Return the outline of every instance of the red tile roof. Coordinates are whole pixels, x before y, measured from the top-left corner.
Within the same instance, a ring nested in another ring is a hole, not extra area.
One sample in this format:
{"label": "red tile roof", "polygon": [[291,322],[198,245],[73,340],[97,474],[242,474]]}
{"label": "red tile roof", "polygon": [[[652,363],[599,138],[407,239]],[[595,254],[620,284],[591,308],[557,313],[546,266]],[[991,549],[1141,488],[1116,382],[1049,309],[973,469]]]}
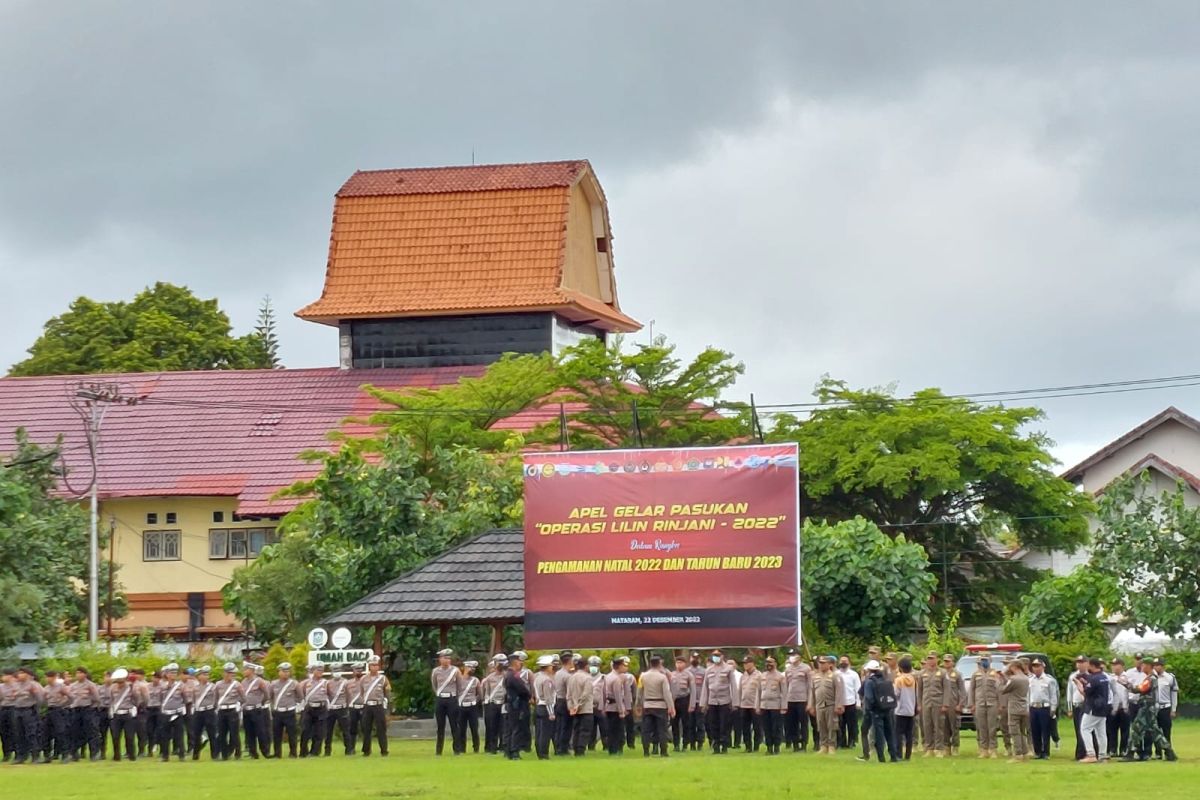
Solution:
{"label": "red tile roof", "polygon": [[569,160],[565,161],[509,164],[437,167],[357,171],[339,190],[337,197],[427,194],[451,192],[471,192],[558,187],[570,187],[590,166],[586,160]]}
{"label": "red tile roof", "polygon": [[451,383],[465,375],[482,374],[482,366],[427,369],[344,370],[339,368],[154,373],[107,376],[71,376],[0,379],[0,454],[13,451],[15,429],[25,427],[33,441],[49,446],[60,433],[71,485],[80,491],[89,484],[90,468],[83,422],[69,402],[79,381],[116,382],[127,396],[139,396],[139,404],[108,406],[103,419],[100,461],[100,492],[103,497],[126,496],[217,495],[239,497],[239,513],[250,515],[283,514],[297,504],[295,500],[271,501],[276,490],[316,473],[317,466],[297,458],[302,451],[330,447],[326,436],[349,416],[366,414],[380,407],[377,401],[359,388],[368,383],[386,388],[433,387]]}
{"label": "red tile roof", "polygon": [[563,287],[571,186],[585,178],[595,181],[587,160],[544,163],[388,170],[355,173],[337,193],[325,282],[321,298],[296,313],[301,318],[333,324],[342,319],[553,310],[577,322],[595,322],[599,327],[616,331],[636,331],[641,325],[620,311],[610,275],[600,279],[611,287],[612,303]]}

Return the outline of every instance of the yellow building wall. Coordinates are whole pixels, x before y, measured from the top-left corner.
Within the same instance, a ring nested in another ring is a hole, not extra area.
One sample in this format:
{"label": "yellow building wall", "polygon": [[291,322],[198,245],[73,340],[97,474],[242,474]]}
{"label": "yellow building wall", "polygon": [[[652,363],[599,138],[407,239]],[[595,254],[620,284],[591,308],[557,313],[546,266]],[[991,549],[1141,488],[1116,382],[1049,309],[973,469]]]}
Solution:
{"label": "yellow building wall", "polygon": [[[249,563],[253,558],[209,559],[209,531],[216,529],[244,530],[254,528],[275,528],[276,522],[270,520],[235,522],[236,497],[187,497],[119,498],[100,501],[100,528],[112,531],[111,550],[102,551],[100,569],[106,569],[110,554],[118,567],[117,580],[129,600],[130,612],[127,617],[113,622],[114,632],[143,629],[186,629],[188,623],[187,594],[202,593],[206,594],[204,627],[210,635],[216,635],[216,628],[241,631],[237,621],[221,609],[219,591],[230,579],[234,570]],[[143,537],[147,531],[178,530],[180,534],[180,560],[144,560]],[[214,511],[223,513],[223,522],[214,522]],[[149,513],[157,514],[157,523],[146,522]],[[176,515],[174,524],[166,522],[168,512]]]}
{"label": "yellow building wall", "polygon": [[595,298],[601,298],[598,277],[596,235],[593,224],[591,205],[579,183],[570,189],[565,261],[563,269],[563,288],[577,290]]}

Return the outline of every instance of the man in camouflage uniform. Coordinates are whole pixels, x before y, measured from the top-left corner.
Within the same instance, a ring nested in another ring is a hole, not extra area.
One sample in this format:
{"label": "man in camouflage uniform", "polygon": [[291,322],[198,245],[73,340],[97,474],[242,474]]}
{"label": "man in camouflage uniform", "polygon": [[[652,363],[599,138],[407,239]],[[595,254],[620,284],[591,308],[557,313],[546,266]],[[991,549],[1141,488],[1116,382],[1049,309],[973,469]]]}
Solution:
{"label": "man in camouflage uniform", "polygon": [[1131,735],[1132,749],[1122,760],[1127,761],[1144,761],[1149,759],[1152,745],[1162,749],[1167,761],[1176,761],[1177,757],[1171,745],[1159,727],[1155,700],[1158,690],[1158,680],[1149,661],[1143,661],[1142,666],[1143,680],[1139,683],[1131,683],[1130,693],[1139,695],[1140,701],[1137,705],[1137,714],[1132,723]]}

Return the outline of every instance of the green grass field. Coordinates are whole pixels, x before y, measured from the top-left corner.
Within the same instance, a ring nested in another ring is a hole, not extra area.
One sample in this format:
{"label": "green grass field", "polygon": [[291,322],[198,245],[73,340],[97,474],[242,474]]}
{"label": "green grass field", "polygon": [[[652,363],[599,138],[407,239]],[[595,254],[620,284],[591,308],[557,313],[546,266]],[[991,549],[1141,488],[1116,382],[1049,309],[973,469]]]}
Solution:
{"label": "green grass field", "polygon": [[[1182,760],[1173,764],[1163,762],[1080,765],[1072,762],[1073,742],[1066,737],[1050,761],[1021,764],[977,760],[974,738],[965,733],[961,756],[949,760],[919,759],[899,764],[859,763],[849,751],[828,758],[812,754],[785,754],[775,757],[735,753],[724,756],[696,753],[675,754],[669,759],[643,759],[639,749],[614,758],[597,752],[580,759],[564,758],[541,762],[528,755],[520,763],[483,755],[434,757],[432,742],[394,742],[388,759],[335,756],[309,760],[161,763],[156,760],[0,767],[0,793],[7,798],[150,800],[208,798],[305,798],[548,797],[550,792],[578,792],[601,798],[638,796],[699,797],[716,792],[726,797],[760,794],[771,797],[810,795],[818,791],[843,800],[887,797],[937,789],[939,798],[998,797],[1119,797],[1148,794],[1156,800],[1197,797],[1200,780],[1200,722],[1180,722],[1173,735]],[[1065,735],[1071,731],[1069,722],[1061,727]]]}

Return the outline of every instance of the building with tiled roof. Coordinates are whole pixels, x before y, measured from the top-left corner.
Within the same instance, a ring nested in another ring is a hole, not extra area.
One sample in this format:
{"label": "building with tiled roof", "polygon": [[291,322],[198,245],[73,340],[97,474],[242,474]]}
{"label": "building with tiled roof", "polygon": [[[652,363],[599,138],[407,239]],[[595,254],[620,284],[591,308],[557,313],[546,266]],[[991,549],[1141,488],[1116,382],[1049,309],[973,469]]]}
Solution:
{"label": "building with tiled roof", "polygon": [[342,367],[448,366],[491,363],[503,352],[541,352],[572,344],[584,337],[640,329],[640,324],[620,311],[612,260],[612,239],[605,196],[587,160],[542,163],[356,172],[337,193],[322,297],[296,313],[303,319],[339,326]]}
{"label": "building with tiled roof", "polygon": [[[236,567],[249,562],[275,536],[275,524],[297,501],[275,498],[278,490],[314,474],[317,466],[299,457],[305,451],[329,446],[328,432],[379,407],[362,384],[392,389],[439,386],[479,372],[503,354],[553,352],[583,339],[641,327],[618,307],[607,205],[591,165],[583,160],[526,164],[365,171],[355,173],[336,194],[324,288],[320,299],[296,313],[305,319],[338,327],[341,343],[340,366],[318,369],[191,372],[0,379],[0,454],[11,448],[16,429],[25,428],[34,442],[51,447],[59,436],[69,479],[61,491],[85,490],[92,474],[85,427],[74,395],[81,380],[114,386],[132,405],[106,404],[97,471],[101,527],[112,532],[112,545],[101,557],[120,566],[119,579],[130,602],[130,615],[111,624],[117,634],[149,628],[178,639],[241,636],[241,626],[222,610],[220,591]],[[516,418],[502,424],[518,429],[533,424]]]}

